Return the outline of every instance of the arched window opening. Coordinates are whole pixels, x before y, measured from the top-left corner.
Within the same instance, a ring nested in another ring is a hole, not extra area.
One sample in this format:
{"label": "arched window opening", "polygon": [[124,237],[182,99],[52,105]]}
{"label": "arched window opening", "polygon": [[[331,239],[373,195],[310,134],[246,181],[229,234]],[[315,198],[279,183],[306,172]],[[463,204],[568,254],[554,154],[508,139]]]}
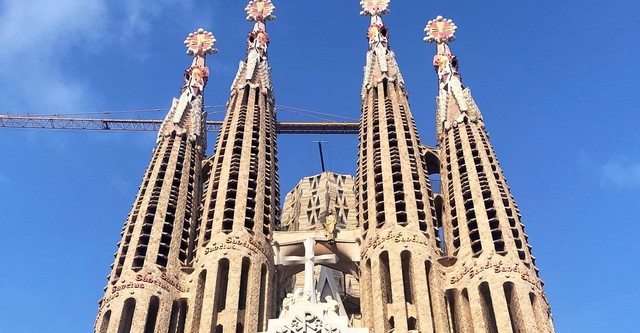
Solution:
{"label": "arched window opening", "polygon": [[179,309],[179,305],[177,301],[173,301],[172,306],[168,332],[171,333],[175,333],[177,328],[178,318]]}
{"label": "arched window opening", "polygon": [[487,282],[483,282],[480,286],[479,289],[482,305],[484,321],[487,328],[487,333],[498,333],[496,318],[495,313],[493,306],[492,298],[489,286]]}
{"label": "arched window opening", "polygon": [[447,306],[447,311],[450,328],[450,333],[459,333],[458,325],[459,325],[457,318],[457,313],[456,309],[457,307],[455,294],[455,290],[447,290],[445,294],[445,302]]}
{"label": "arched window opening", "polygon": [[246,306],[247,293],[250,262],[249,258],[244,257],[242,261],[241,276],[239,295],[238,302],[238,310],[245,310]]}
{"label": "arched window opening", "polygon": [[380,279],[382,290],[382,296],[384,303],[389,304],[393,302],[393,298],[391,282],[390,271],[389,257],[388,252],[384,251],[380,256]]}
{"label": "arched window opening", "polygon": [[153,296],[150,300],[145,327],[145,333],[154,333],[158,314],[159,306],[159,298],[155,296]]}
{"label": "arched window opening", "polygon": [[207,271],[203,270],[198,277],[198,281],[195,298],[193,322],[192,323],[193,330],[195,331],[199,330],[202,312],[202,309],[204,297],[204,292],[206,283]]}
{"label": "arched window opening", "polygon": [[523,319],[521,315],[520,307],[514,290],[514,286],[512,282],[508,282],[503,285],[510,320],[513,333],[523,333]]}
{"label": "arched window opening", "polygon": [[431,320],[432,324],[432,332],[436,331],[435,327],[435,323],[436,319],[434,314],[433,305],[433,301],[431,290],[431,264],[429,261],[425,261],[425,275],[426,279],[427,295],[429,304]]}
{"label": "arched window opening", "polygon": [[402,275],[403,279],[404,293],[405,301],[410,304],[413,304],[413,296],[414,292],[413,291],[412,280],[411,257],[411,253],[407,251],[402,251],[401,255]]}
{"label": "arched window opening", "polygon": [[415,318],[411,317],[409,317],[408,320],[407,325],[408,323],[408,329],[411,330],[416,330],[417,328],[417,322]]}
{"label": "arched window opening", "polygon": [[217,300],[217,304],[215,304],[215,309],[217,309],[217,312],[222,312],[226,307],[226,303],[228,284],[229,264],[229,260],[225,258],[219,261],[218,268],[216,283],[217,282],[216,294],[218,295]]}
{"label": "arched window opening", "polygon": [[108,328],[110,320],[111,314],[111,310],[109,310],[104,314],[103,319],[100,328],[100,333],[107,333]]}
{"label": "arched window opening", "polygon": [[183,333],[185,329],[186,317],[187,317],[188,307],[187,299],[184,298],[179,300],[179,315],[177,329],[176,333]]}
{"label": "arched window opening", "polygon": [[119,327],[118,329],[118,333],[130,333],[135,309],[136,302],[134,298],[130,298],[125,301]]}
{"label": "arched window opening", "polygon": [[261,269],[260,290],[259,296],[258,323],[258,331],[264,331],[266,330],[264,326],[265,319],[267,315],[265,312],[265,296],[267,285],[267,270],[266,265],[263,264]]}

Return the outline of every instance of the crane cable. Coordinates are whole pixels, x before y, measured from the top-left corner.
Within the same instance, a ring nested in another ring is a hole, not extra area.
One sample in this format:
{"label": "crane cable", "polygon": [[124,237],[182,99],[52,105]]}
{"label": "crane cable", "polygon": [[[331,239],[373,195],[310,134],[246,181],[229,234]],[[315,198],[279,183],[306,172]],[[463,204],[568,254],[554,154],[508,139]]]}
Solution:
{"label": "crane cable", "polygon": [[[26,114],[27,117],[66,117],[79,116],[102,115],[131,114],[151,113],[168,112],[169,108],[153,108],[149,109],[116,110],[109,110],[93,112],[79,112],[63,113],[41,114]],[[305,117],[321,120],[327,122],[344,122],[345,120],[351,122],[359,120],[351,117],[321,112],[300,108],[283,105],[276,105],[277,110],[296,114]],[[204,110],[208,110],[208,115],[218,114],[226,112],[227,106],[225,105],[208,105],[203,107]]]}

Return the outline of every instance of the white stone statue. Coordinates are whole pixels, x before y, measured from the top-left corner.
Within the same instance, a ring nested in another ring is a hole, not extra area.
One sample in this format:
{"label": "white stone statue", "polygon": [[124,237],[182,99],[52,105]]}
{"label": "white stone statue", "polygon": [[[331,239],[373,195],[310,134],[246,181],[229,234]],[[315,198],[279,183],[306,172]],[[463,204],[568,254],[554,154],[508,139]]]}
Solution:
{"label": "white stone statue", "polygon": [[324,305],[325,311],[327,316],[331,317],[338,316],[338,312],[339,308],[338,303],[337,301],[333,299],[333,297],[329,295],[325,297],[325,301]]}

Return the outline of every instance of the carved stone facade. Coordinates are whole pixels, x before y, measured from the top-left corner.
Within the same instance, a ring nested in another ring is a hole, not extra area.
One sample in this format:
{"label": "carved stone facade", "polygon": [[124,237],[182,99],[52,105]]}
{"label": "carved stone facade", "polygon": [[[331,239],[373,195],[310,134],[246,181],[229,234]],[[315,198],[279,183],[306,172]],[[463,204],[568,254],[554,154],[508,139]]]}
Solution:
{"label": "carved stone facade", "polygon": [[293,295],[284,301],[288,311],[283,311],[280,318],[269,320],[269,329],[264,333],[367,333],[370,331],[365,328],[351,328],[348,317],[338,313],[338,303],[329,296],[325,302],[311,303],[303,297]]}
{"label": "carved stone facade", "polygon": [[[205,138],[203,92],[209,73],[204,56],[215,53],[215,37],[202,29],[190,35],[185,42],[194,60],[187,72],[180,98],[175,99],[158,135],[157,145],[122,233],[95,325],[95,333],[161,332],[178,333],[286,333],[297,332],[372,333],[404,332],[443,333],[554,333],[551,313],[518,209],[485,130],[484,119],[458,70],[458,61],[449,48],[457,27],[440,16],[427,24],[425,41],[438,44],[433,63],[439,80],[436,114],[437,148],[422,145],[408,104],[408,94],[381,15],[388,14],[389,0],[362,0],[363,14],[370,16],[367,53],[361,94],[362,104],[356,177],[326,172],[305,178],[285,197],[284,212],[280,213],[274,97],[267,52],[269,44],[266,22],[274,18],[271,0],[251,0],[246,9],[254,27],[247,39],[248,51],[232,84],[228,109],[212,157],[204,158]],[[435,175],[441,176],[441,191],[433,191],[430,179]]]}
{"label": "carved stone facade", "polygon": [[[299,231],[316,231],[321,238],[334,241],[338,230],[345,230],[358,231],[356,203],[356,196],[353,176],[324,172],[320,174],[302,179],[296,187],[288,193],[285,200],[281,228],[292,234]],[[319,298],[324,299],[327,295],[340,300],[341,313],[347,316],[352,324],[359,325],[361,317],[360,304],[360,286],[357,276],[325,267],[315,266],[314,277],[318,283]],[[290,285],[285,288],[291,291],[304,287],[304,273],[298,273],[291,277]],[[321,282],[324,275],[331,280],[332,288]],[[331,289],[335,287],[335,294]]]}
{"label": "carved stone facade", "polygon": [[316,230],[320,226],[325,229],[328,221],[329,228],[357,228],[356,200],[353,177],[349,175],[342,175],[331,172],[325,172],[314,176],[305,178],[291,191],[287,195],[284,202],[284,208],[281,223],[282,228],[292,231]]}

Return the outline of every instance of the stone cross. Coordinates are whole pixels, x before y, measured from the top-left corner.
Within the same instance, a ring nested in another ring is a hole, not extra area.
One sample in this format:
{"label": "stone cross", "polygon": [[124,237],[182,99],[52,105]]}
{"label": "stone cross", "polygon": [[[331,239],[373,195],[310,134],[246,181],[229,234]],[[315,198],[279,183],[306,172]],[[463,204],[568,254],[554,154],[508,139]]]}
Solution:
{"label": "stone cross", "polygon": [[317,303],[316,295],[315,278],[314,270],[315,264],[333,264],[337,263],[337,256],[334,254],[322,255],[316,256],[314,249],[316,243],[313,238],[307,238],[303,241],[305,252],[305,257],[293,256],[284,256],[282,265],[286,266],[300,264],[304,264],[305,266],[304,294],[313,305]]}

